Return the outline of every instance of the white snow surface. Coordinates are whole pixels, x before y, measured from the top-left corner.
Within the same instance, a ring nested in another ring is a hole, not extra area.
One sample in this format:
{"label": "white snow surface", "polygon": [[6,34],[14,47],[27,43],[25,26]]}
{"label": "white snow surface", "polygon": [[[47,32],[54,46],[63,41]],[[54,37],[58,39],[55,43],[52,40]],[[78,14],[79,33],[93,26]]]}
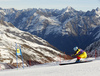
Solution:
{"label": "white snow surface", "polygon": [[[93,62],[84,63],[74,64],[69,65],[65,65],[61,66],[57,64],[59,64],[59,62],[52,63],[41,65],[33,66],[31,67],[27,67],[23,69],[22,68],[18,69],[8,70],[0,71],[0,76],[100,76],[100,58],[95,59],[95,60],[93,59],[95,58],[89,58],[84,60],[93,60],[95,61],[91,61]],[[73,62],[77,59],[75,59],[71,60],[63,61],[62,64],[63,62],[70,63],[68,62]]]}
{"label": "white snow surface", "polygon": [[[50,60],[46,57],[52,58],[53,61],[58,61],[59,59],[58,55],[61,54],[59,55],[64,55],[64,54],[51,47],[49,43],[46,41],[42,39],[41,38],[34,35],[31,35],[31,34],[27,32],[21,31],[18,29],[14,27],[9,26],[10,25],[6,23],[8,22],[4,22],[6,25],[0,24],[0,58],[2,62],[6,63],[10,63],[12,60],[12,63],[16,63],[16,56],[15,51],[16,53],[15,44],[16,42],[18,45],[17,44],[18,48],[20,47],[18,46],[20,43],[21,47],[22,53],[24,53],[28,55],[29,56],[31,56],[31,60],[34,60],[41,63],[45,63],[45,60],[48,62],[52,61]],[[22,61],[19,57],[18,62],[19,63],[23,62]],[[27,38],[30,38],[30,40],[27,40]],[[28,47],[26,47],[22,45],[26,45]],[[63,60],[64,58],[62,57],[61,59]],[[8,26],[6,26],[7,24]],[[16,34],[13,34],[14,33]]]}
{"label": "white snow surface", "polygon": [[100,38],[100,31],[99,31],[95,34],[94,35],[95,39],[94,37],[95,40]]}

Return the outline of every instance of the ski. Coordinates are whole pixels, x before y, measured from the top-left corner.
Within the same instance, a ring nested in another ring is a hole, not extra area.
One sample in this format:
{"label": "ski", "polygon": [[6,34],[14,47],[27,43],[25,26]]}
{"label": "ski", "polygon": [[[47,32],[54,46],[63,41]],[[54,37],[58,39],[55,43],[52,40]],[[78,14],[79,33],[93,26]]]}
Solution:
{"label": "ski", "polygon": [[93,61],[94,60],[90,60],[88,61],[84,61],[78,62],[66,63],[62,63],[58,65],[67,65],[74,64],[85,63]]}

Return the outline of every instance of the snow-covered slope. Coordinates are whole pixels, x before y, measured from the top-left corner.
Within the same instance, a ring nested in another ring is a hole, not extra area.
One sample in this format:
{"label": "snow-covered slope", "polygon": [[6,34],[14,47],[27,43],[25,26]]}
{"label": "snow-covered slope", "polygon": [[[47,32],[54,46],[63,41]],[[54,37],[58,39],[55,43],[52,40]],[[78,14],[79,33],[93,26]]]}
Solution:
{"label": "snow-covered slope", "polygon": [[92,57],[96,57],[100,56],[100,38],[99,40],[91,44],[85,49],[88,53],[88,56]]}
{"label": "snow-covered slope", "polygon": [[[69,65],[59,66],[58,64],[54,65],[53,64],[55,63],[52,63],[52,66],[51,64],[43,65],[35,66],[23,69],[18,69],[8,70],[2,71],[0,72],[0,76],[14,76],[12,75],[17,76],[34,76],[32,75],[37,76],[99,76],[100,74],[100,58],[99,58],[96,60],[91,62],[85,63],[75,64]],[[71,62],[76,60],[74,59],[75,60],[67,61],[65,62]],[[87,59],[85,60],[89,60],[91,59]]]}
{"label": "snow-covered slope", "polygon": [[[98,51],[100,47],[99,48],[100,44],[100,26],[98,27],[96,27],[90,35],[90,37],[93,39],[91,40],[96,42],[91,43],[86,49],[88,51],[92,51],[97,49]],[[97,41],[95,41],[96,39]]]}
{"label": "snow-covered slope", "polygon": [[[22,49],[23,59],[24,57],[24,62],[27,66],[28,64],[27,60],[28,61],[32,61],[34,63],[30,65],[33,65],[35,63],[39,64],[40,63],[45,63],[54,61],[58,61],[59,59],[58,55],[62,55],[61,56],[62,61],[64,58],[64,54],[57,49],[51,45],[46,41],[34,35],[31,35],[31,34],[27,32],[21,31],[12,25],[12,24],[1,20],[0,23],[0,62],[7,63],[9,63],[15,66],[16,66],[16,54],[15,43],[19,44],[18,45],[20,44]],[[20,57],[19,58],[18,63],[22,63],[22,61]],[[20,64],[19,65],[20,67]]]}

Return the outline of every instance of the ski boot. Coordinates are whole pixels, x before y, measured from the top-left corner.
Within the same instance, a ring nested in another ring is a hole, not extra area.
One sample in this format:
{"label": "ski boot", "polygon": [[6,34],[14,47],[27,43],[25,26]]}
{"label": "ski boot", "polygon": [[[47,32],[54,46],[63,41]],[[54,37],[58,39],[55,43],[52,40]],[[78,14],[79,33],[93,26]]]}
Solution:
{"label": "ski boot", "polygon": [[80,59],[77,59],[75,63],[80,63],[81,62]]}

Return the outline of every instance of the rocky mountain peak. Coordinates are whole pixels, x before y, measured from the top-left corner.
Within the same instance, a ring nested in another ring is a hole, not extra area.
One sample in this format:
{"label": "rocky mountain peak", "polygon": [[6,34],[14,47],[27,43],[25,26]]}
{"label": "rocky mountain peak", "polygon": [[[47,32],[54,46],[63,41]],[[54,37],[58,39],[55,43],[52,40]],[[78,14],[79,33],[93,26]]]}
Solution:
{"label": "rocky mountain peak", "polygon": [[98,7],[97,7],[95,12],[98,17],[100,17],[100,8]]}
{"label": "rocky mountain peak", "polygon": [[72,10],[74,9],[70,6],[67,6],[67,10]]}
{"label": "rocky mountain peak", "polygon": [[100,8],[98,7],[97,6],[96,11],[100,11]]}
{"label": "rocky mountain peak", "polygon": [[71,7],[71,6],[67,6],[67,7],[61,10],[64,12],[72,12],[76,10]]}

